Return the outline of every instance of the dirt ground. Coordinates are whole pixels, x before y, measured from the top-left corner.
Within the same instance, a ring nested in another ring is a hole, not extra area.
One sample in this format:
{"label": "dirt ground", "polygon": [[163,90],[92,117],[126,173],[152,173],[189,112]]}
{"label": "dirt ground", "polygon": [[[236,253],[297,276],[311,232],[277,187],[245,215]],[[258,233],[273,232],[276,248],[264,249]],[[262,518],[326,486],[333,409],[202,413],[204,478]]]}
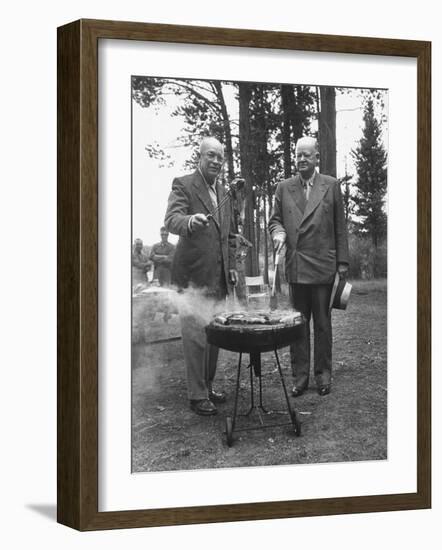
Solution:
{"label": "dirt ground", "polygon": [[[174,313],[166,324],[161,312],[147,322],[143,314],[144,304],[135,305],[132,354],[132,472],[185,470],[228,467],[377,460],[387,459],[387,286],[385,280],[366,282],[354,281],[352,295],[347,311],[333,311],[333,390],[328,396],[320,397],[313,386],[300,398],[289,397],[301,423],[301,437],[296,437],[290,424],[261,430],[234,431],[234,445],[228,448],[225,435],[225,417],[232,412],[238,355],[220,350],[216,382],[216,388],[224,389],[228,395],[227,403],[218,406],[218,416],[200,417],[191,411],[187,400],[183,357],[178,318]],[[267,353],[262,355],[263,405],[273,413],[264,418],[267,423],[289,423],[282,389],[273,354]],[[250,402],[249,371],[243,367],[239,399],[240,413],[248,410]],[[288,389],[293,385],[288,347],[278,352]],[[259,422],[255,412],[248,417],[238,417],[236,428],[256,427]],[[172,341],[153,344],[147,342],[173,337]],[[243,365],[249,363],[245,355]]]}

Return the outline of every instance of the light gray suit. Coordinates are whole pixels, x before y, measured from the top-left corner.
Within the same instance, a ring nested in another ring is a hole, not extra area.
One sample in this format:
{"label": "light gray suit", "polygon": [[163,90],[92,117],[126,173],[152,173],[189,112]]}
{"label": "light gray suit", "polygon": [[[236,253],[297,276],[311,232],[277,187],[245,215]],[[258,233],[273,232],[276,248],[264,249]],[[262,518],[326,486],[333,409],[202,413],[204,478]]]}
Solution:
{"label": "light gray suit", "polygon": [[[172,233],[180,236],[175,252],[172,267],[172,282],[181,289],[192,288],[201,289],[202,295],[215,300],[223,300],[229,291],[228,276],[229,269],[235,269],[235,252],[236,240],[231,219],[229,200],[221,209],[218,216],[211,218],[207,227],[195,232],[189,232],[189,220],[192,215],[198,213],[208,214],[214,209],[206,184],[198,170],[195,173],[174,179],[165,217],[165,226]],[[183,344],[187,375],[188,398],[192,400],[207,399],[216,370],[218,348],[206,344],[204,328],[213,309],[208,310],[211,300],[197,305],[201,311],[196,314],[188,310],[180,315]],[[220,184],[215,184],[219,203],[224,199],[225,192]]]}

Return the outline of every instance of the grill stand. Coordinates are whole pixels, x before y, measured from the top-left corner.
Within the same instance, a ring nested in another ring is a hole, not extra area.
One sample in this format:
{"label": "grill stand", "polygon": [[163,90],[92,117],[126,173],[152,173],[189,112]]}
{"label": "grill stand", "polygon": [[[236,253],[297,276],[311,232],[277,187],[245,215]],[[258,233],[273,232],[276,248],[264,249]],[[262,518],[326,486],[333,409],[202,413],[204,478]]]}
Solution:
{"label": "grill stand", "polygon": [[[250,362],[248,366],[250,374],[250,408],[246,413],[238,415],[238,400],[240,383],[242,360],[242,353],[239,354],[239,358],[237,370],[233,417],[226,416],[226,440],[229,447],[233,446],[233,435],[234,431],[246,431],[256,429],[263,429],[282,426],[292,425],[295,436],[300,436],[301,432],[301,427],[295,411],[291,405],[288,394],[276,347],[274,347],[274,352],[279,375],[283,389],[287,407],[290,423],[265,424],[262,417],[261,411],[265,414],[282,414],[276,411],[267,411],[263,405],[261,357],[261,352],[253,352],[249,354],[250,358]],[[244,428],[236,428],[236,424],[237,416],[249,416],[253,411],[257,412],[260,424],[259,426]],[[255,405],[254,377],[258,377],[259,393],[259,403]]]}

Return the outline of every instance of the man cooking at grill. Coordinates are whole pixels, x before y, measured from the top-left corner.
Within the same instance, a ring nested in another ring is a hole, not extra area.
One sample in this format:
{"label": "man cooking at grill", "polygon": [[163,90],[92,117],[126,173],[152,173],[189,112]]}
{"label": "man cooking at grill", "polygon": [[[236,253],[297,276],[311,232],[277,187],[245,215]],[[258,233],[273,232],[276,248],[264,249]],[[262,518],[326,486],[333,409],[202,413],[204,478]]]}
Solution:
{"label": "man cooking at grill", "polygon": [[280,250],[286,244],[286,275],[289,287],[292,306],[303,313],[307,321],[292,347],[292,364],[295,382],[292,392],[293,397],[301,396],[309,386],[310,358],[310,318],[313,317],[314,337],[314,377],[319,395],[324,396],[330,393],[332,365],[332,331],[329,304],[332,286],[336,271],[342,279],[347,275],[349,258],[347,230],[343,204],[339,182],[333,177],[321,174],[317,170],[319,159],[318,145],[316,139],[309,137],[303,137],[298,140],[295,151],[297,167],[299,174],[278,184],[275,194],[274,208],[269,223],[269,228],[276,250]]}
{"label": "man cooking at grill", "polygon": [[212,385],[215,374],[219,348],[207,344],[204,328],[208,321],[207,312],[213,303],[224,299],[228,292],[229,284],[236,284],[235,253],[236,239],[230,214],[231,210],[229,201],[223,201],[225,194],[223,187],[216,181],[224,161],[224,148],[218,140],[208,136],[201,141],[199,164],[194,173],[174,179],[165,217],[166,229],[180,237],[176,248],[172,266],[172,282],[180,289],[189,289],[189,299],[187,311],[180,311],[180,318],[186,370],[188,395],[191,409],[201,415],[212,415],[217,413],[216,403],[226,401],[225,392],[217,392]]}

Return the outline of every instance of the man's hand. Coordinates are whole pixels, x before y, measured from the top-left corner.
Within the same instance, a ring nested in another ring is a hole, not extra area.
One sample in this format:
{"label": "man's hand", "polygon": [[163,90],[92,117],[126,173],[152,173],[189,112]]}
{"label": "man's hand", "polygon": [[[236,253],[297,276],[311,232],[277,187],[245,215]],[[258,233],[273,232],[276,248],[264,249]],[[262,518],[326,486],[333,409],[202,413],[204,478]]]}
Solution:
{"label": "man's hand", "polygon": [[348,269],[348,265],[346,264],[338,264],[338,268],[337,269],[339,276],[340,280],[346,279],[347,277]]}
{"label": "man's hand", "polygon": [[208,226],[209,222],[207,216],[201,213],[197,213],[192,216],[191,223],[191,231],[198,231]]}
{"label": "man's hand", "polygon": [[230,269],[229,272],[229,282],[235,287],[238,281],[238,273],[236,269]]}
{"label": "man's hand", "polygon": [[286,238],[286,234],[281,232],[280,232],[273,235],[273,241],[276,254],[280,251],[285,243]]}

